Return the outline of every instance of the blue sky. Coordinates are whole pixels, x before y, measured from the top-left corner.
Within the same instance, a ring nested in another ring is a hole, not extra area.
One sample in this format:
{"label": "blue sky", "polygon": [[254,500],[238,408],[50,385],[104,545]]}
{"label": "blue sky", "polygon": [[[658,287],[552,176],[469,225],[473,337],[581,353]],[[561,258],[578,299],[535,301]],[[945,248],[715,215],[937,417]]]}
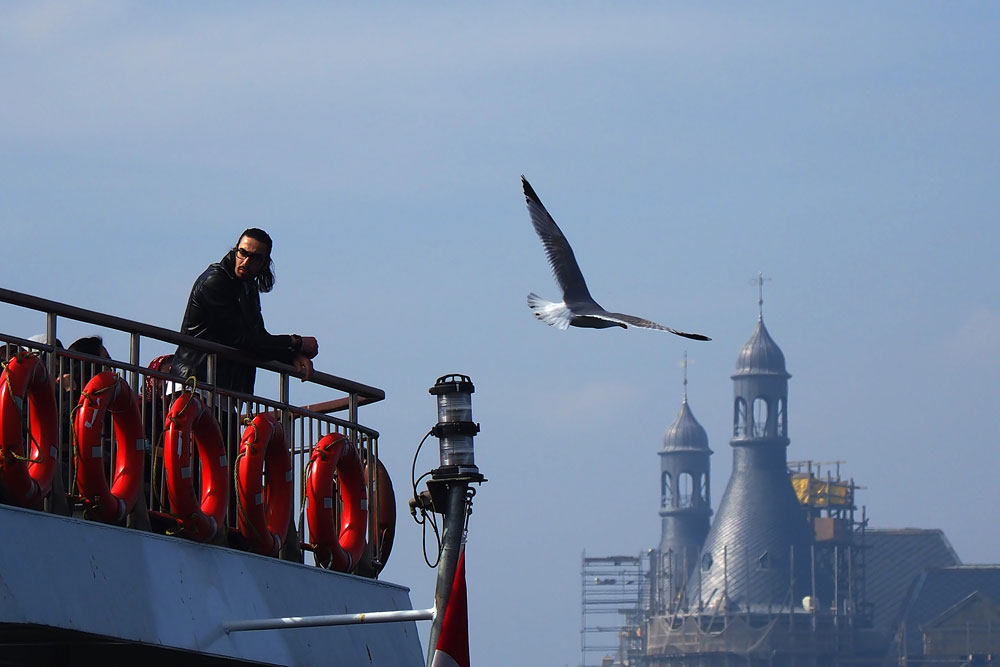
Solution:
{"label": "blue sky", "polygon": [[[274,236],[278,284],[263,306],[270,330],[318,336],[319,369],[385,388],[388,400],[361,413],[382,435],[381,448],[402,497],[414,447],[436,418],[429,387],[440,374],[467,373],[476,383],[477,461],[489,480],[477,496],[470,528],[468,562],[473,660],[475,665],[576,664],[579,657],[580,554],[638,553],[659,543],[657,450],[681,403],[681,358],[689,352],[689,403],[710,436],[716,506],[729,476],[733,365],[757,318],[756,274],[766,275],[764,319],[789,362],[791,459],[844,460],[874,527],[942,527],[965,562],[1000,562],[1000,536],[982,520],[1000,499],[995,480],[997,374],[1000,370],[1000,289],[996,274],[1000,162],[1000,10],[990,3],[613,3],[397,4],[249,3],[13,2],[0,5],[0,152],[0,214],[5,242],[2,286],[175,329],[194,276],[224,253],[244,227],[261,226]],[[646,330],[556,331],[532,319],[523,299],[529,291],[558,296],[519,191],[523,172],[571,241],[595,298],[605,306],[715,338],[704,344]],[[435,578],[420,558],[420,536],[401,500],[396,545],[385,578],[411,586],[414,606],[429,606]],[[27,335],[42,330],[41,321],[6,313],[7,326]],[[305,402],[322,398],[299,386],[294,397]],[[111,338],[111,354],[125,355],[127,343]],[[418,468],[437,465],[429,453]]]}

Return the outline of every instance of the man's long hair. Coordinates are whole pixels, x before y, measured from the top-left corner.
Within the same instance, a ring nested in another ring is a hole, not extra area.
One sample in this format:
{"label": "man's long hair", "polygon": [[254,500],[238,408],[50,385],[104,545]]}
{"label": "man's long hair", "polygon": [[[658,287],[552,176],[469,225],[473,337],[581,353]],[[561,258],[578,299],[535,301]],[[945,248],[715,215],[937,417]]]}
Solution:
{"label": "man's long hair", "polygon": [[227,263],[235,268],[236,254],[239,242],[243,237],[249,237],[267,246],[267,263],[253,279],[259,292],[266,293],[272,290],[276,281],[274,264],[271,258],[272,240],[265,230],[257,228],[250,228],[243,231],[234,247],[229,251],[224,259]]}

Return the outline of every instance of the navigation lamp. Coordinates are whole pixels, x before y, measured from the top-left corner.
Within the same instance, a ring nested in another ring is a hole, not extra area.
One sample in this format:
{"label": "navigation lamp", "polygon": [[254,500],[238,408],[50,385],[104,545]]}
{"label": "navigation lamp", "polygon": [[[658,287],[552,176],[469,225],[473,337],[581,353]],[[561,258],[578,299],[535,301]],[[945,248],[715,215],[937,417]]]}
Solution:
{"label": "navigation lamp", "polygon": [[471,395],[475,390],[471,379],[466,375],[453,374],[440,377],[428,391],[437,398],[438,423],[433,427],[432,434],[440,440],[440,468],[436,473],[464,475],[469,474],[479,475],[474,458],[474,438],[481,428],[472,421],[472,406]]}

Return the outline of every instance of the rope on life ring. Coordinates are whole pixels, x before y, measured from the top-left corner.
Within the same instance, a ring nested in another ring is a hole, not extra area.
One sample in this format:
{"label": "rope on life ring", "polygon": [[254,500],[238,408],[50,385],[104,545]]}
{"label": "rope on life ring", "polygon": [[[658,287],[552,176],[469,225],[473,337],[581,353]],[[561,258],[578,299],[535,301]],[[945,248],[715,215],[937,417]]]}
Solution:
{"label": "rope on life ring", "polygon": [[[364,482],[361,460],[356,447],[340,433],[332,433],[323,437],[314,447],[310,458],[307,485],[307,520],[317,564],[325,568],[349,573],[355,569],[365,548],[368,512],[367,501],[367,489]],[[337,500],[334,496],[338,489],[342,506],[339,535],[337,533]],[[337,485],[334,484],[334,472],[337,472]]]}
{"label": "rope on life ring", "polygon": [[[19,354],[3,366],[3,372],[0,376],[0,458],[0,484],[7,499],[18,506],[41,510],[44,498],[50,491],[58,457],[57,436],[57,413],[54,386],[44,364],[38,356]],[[26,453],[22,423],[23,411],[29,407],[29,425],[30,447]]]}
{"label": "rope on life ring", "polygon": [[[165,419],[164,450],[167,489],[171,512],[179,522],[177,533],[200,542],[210,541],[224,525],[229,500],[228,461],[219,424],[199,397],[192,392],[186,392],[173,401]],[[192,439],[197,448],[201,473],[201,499],[196,496],[193,477],[194,471]]]}
{"label": "rope on life ring", "polygon": [[293,473],[291,453],[287,447],[283,429],[276,417],[270,414],[259,414],[249,421],[243,433],[236,465],[235,477],[238,513],[237,520],[239,531],[248,541],[255,552],[264,555],[277,556],[283,540],[288,533],[293,499]]}
{"label": "rope on life ring", "polygon": [[[377,491],[376,501],[372,510],[375,514],[375,526],[377,537],[378,553],[373,555],[371,542],[366,545],[355,573],[359,575],[372,578],[376,577],[384,567],[391,552],[394,537],[396,518],[395,496],[390,476],[381,460],[377,460],[376,468],[375,487]],[[367,463],[364,467],[364,478],[368,480],[368,468]]]}
{"label": "rope on life ring", "polygon": [[[121,523],[134,507],[142,486],[146,443],[141,414],[136,396],[121,377],[110,371],[102,371],[90,380],[81,394],[73,424],[73,432],[76,445],[77,471],[76,482],[85,506],[85,517],[107,523]],[[117,448],[113,481],[110,488],[105,474],[102,442],[104,415],[111,412]]]}

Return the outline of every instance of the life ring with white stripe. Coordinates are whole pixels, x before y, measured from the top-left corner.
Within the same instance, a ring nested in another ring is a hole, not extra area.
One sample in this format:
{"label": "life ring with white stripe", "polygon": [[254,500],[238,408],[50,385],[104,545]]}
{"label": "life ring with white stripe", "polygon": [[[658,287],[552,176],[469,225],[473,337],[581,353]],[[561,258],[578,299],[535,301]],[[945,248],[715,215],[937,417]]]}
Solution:
{"label": "life ring with white stripe", "polygon": [[[146,443],[140,410],[136,396],[129,386],[121,377],[110,371],[102,371],[90,380],[81,394],[73,424],[76,445],[77,474],[76,482],[85,506],[84,517],[107,523],[121,523],[134,507],[142,486]],[[104,470],[102,439],[104,417],[107,412],[111,413],[117,448],[113,481],[110,488]]]}
{"label": "life ring with white stripe", "polygon": [[291,516],[293,489],[292,457],[286,442],[283,429],[277,418],[270,414],[258,414],[248,424],[243,433],[236,465],[236,479],[238,506],[237,526],[240,532],[256,553],[277,557],[283,539],[287,536]]}
{"label": "life ring with white stripe", "polygon": [[[166,472],[166,484],[171,512],[180,523],[178,533],[200,542],[210,541],[225,524],[229,495],[228,461],[219,424],[200,398],[192,392],[186,392],[173,401],[165,419],[164,446],[164,461]],[[196,496],[193,477],[194,471],[192,440],[197,447],[201,474],[201,499]]]}
{"label": "life ring with white stripe", "polygon": [[[0,446],[2,453],[0,460],[0,484],[7,499],[18,506],[34,509],[42,509],[44,497],[50,492],[58,458],[57,435],[57,413],[54,386],[44,364],[38,356],[19,354],[5,365],[0,380]],[[26,452],[22,423],[23,412],[30,405],[30,446]]]}
{"label": "life ring with white stripe", "polygon": [[[317,564],[325,568],[349,573],[355,569],[365,548],[368,516],[367,491],[362,471],[362,464],[357,448],[341,433],[332,433],[323,437],[314,447],[310,458],[307,485],[307,519]],[[341,506],[339,535],[337,529],[337,500],[334,496],[339,491]],[[334,481],[334,471],[337,475],[336,487]]]}

